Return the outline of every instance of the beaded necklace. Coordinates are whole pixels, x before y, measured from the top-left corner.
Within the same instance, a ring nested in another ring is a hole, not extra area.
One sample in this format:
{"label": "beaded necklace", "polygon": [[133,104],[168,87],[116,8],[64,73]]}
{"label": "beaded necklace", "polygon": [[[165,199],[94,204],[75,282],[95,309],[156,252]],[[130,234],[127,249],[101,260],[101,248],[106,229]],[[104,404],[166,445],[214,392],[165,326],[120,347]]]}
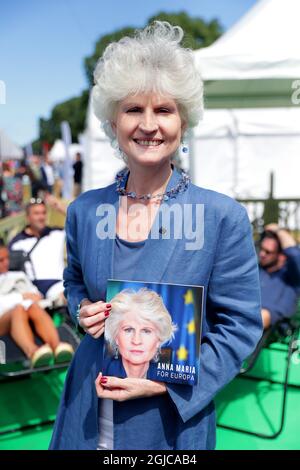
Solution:
{"label": "beaded necklace", "polygon": [[162,200],[167,200],[176,197],[177,194],[185,191],[187,188],[190,181],[190,176],[183,170],[179,170],[181,174],[181,177],[177,185],[164,193],[153,195],[149,193],[142,195],[138,195],[133,191],[126,191],[125,187],[129,171],[128,169],[124,169],[119,172],[116,177],[117,186],[116,191],[122,196],[126,196],[132,199],[143,200],[155,199]]}

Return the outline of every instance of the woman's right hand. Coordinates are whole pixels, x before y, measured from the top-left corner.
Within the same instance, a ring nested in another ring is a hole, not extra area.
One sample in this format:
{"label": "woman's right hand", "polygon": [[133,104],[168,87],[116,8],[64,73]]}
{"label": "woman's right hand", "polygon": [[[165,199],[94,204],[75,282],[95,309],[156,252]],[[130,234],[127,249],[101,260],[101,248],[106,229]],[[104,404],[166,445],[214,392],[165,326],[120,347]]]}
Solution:
{"label": "woman's right hand", "polygon": [[104,325],[106,318],[108,318],[111,309],[111,305],[103,301],[100,301],[93,303],[86,299],[82,303],[80,308],[78,321],[79,325],[83,328],[85,332],[89,334],[94,338],[99,338],[104,332]]}
{"label": "woman's right hand", "polygon": [[42,295],[39,293],[35,293],[29,292],[27,293],[23,293],[22,296],[24,300],[30,300],[34,302],[37,302],[42,299]]}

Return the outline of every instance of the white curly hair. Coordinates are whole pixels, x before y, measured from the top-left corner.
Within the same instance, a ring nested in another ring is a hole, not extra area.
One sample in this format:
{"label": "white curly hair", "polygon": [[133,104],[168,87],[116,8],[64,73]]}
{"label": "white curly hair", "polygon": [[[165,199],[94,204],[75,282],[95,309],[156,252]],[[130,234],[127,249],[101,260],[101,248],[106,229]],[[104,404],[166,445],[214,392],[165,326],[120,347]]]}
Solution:
{"label": "white curly hair", "polygon": [[127,312],[137,311],[140,319],[146,321],[151,322],[155,327],[158,333],[159,340],[161,345],[169,342],[174,338],[174,334],[177,330],[177,326],[172,322],[172,318],[165,306],[162,297],[154,291],[147,288],[142,288],[137,291],[130,289],[124,289],[113,298],[110,302],[112,306],[109,316],[105,322],[105,338],[113,349],[116,347],[116,338],[119,332],[120,324]]}
{"label": "white curly hair", "polygon": [[182,28],[178,26],[173,26],[167,22],[156,21],[141,31],[136,31],[135,37],[123,37],[120,41],[109,44],[97,64],[94,73],[95,84],[92,91],[92,103],[95,114],[102,123],[103,129],[112,142],[115,138],[111,125],[118,103],[127,97],[136,94],[154,92],[162,96],[169,96],[176,101],[181,118],[188,128],[195,127],[203,115],[203,82],[199,72],[196,68],[192,51],[182,47],[180,43],[184,35]]}

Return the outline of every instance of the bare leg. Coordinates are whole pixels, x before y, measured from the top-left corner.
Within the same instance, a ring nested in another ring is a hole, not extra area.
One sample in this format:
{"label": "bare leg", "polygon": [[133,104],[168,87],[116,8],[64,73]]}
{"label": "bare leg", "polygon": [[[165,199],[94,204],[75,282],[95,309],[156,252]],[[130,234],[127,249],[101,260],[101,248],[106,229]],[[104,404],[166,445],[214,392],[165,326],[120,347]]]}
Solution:
{"label": "bare leg", "polygon": [[60,342],[59,336],[54,324],[51,318],[37,303],[33,303],[28,310],[29,319],[33,322],[36,332],[45,343],[49,344],[54,351]]}
{"label": "bare leg", "polygon": [[11,311],[8,311],[0,317],[0,336],[3,336],[9,333],[10,332],[11,324]]}
{"label": "bare leg", "polygon": [[269,310],[263,308],[261,311],[263,325],[264,329],[267,329],[271,324],[271,315],[269,311]]}
{"label": "bare leg", "polygon": [[11,320],[10,331],[11,336],[16,343],[24,352],[29,359],[38,348],[34,341],[34,336],[29,324],[29,319],[27,311],[20,305],[10,311],[11,316]]}

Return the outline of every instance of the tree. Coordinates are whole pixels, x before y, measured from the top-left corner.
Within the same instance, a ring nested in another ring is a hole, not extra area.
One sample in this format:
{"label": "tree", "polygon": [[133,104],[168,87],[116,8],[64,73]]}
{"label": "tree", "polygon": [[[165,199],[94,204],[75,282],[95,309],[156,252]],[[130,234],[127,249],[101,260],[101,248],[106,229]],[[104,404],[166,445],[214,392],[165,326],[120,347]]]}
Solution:
{"label": "tree", "polygon": [[127,27],[114,32],[103,36],[96,42],[95,49],[92,55],[85,58],[84,61],[84,66],[88,82],[90,87],[94,86],[93,85],[93,72],[95,68],[96,64],[98,60],[102,55],[106,47],[111,43],[119,40],[125,36],[133,36],[136,28],[132,27]]}
{"label": "tree", "polygon": [[[167,13],[161,12],[149,18],[146,24],[151,24],[154,20],[167,21],[173,25],[178,25],[182,27],[185,32],[185,36],[183,41],[183,45],[193,50],[208,46],[214,42],[222,33],[223,29],[217,19],[206,22],[200,18],[194,18],[190,16],[185,12],[175,13]],[[85,58],[84,65],[89,85],[93,86],[93,72],[97,62],[102,55],[107,45],[113,41],[117,41],[126,35],[132,37],[136,29],[132,27],[128,27],[103,36],[97,41],[94,52],[91,56]]]}
{"label": "tree", "polygon": [[[35,152],[41,152],[41,143],[44,141],[53,144],[55,140],[61,136],[60,127],[61,121],[65,120],[70,123],[73,141],[77,141],[78,134],[84,130],[86,112],[88,103],[89,91],[93,84],[93,72],[97,62],[102,55],[108,44],[114,41],[117,41],[124,36],[132,36],[137,28],[131,27],[126,27],[109,34],[103,36],[96,42],[94,53],[84,59],[84,66],[88,82],[89,88],[82,93],[81,96],[70,99],[57,105],[53,108],[49,119],[40,118],[39,125],[39,138],[33,144],[33,148]],[[208,46],[216,40],[222,33],[222,27],[217,19],[207,22],[200,18],[194,18],[190,16],[185,12],[175,13],[167,13],[161,12],[148,19],[147,23],[149,24],[156,20],[167,21],[172,24],[181,26],[185,32],[185,36],[183,41],[183,45],[193,50]]]}
{"label": "tree", "polygon": [[61,138],[61,130],[60,126],[62,121],[68,121],[70,125],[73,142],[77,142],[78,136],[84,129],[89,96],[89,90],[84,90],[80,96],[72,98],[64,102],[58,104],[53,108],[49,119],[39,118],[39,138],[32,144],[34,153],[41,153],[42,149],[42,142],[46,142],[52,145],[56,139]]}

